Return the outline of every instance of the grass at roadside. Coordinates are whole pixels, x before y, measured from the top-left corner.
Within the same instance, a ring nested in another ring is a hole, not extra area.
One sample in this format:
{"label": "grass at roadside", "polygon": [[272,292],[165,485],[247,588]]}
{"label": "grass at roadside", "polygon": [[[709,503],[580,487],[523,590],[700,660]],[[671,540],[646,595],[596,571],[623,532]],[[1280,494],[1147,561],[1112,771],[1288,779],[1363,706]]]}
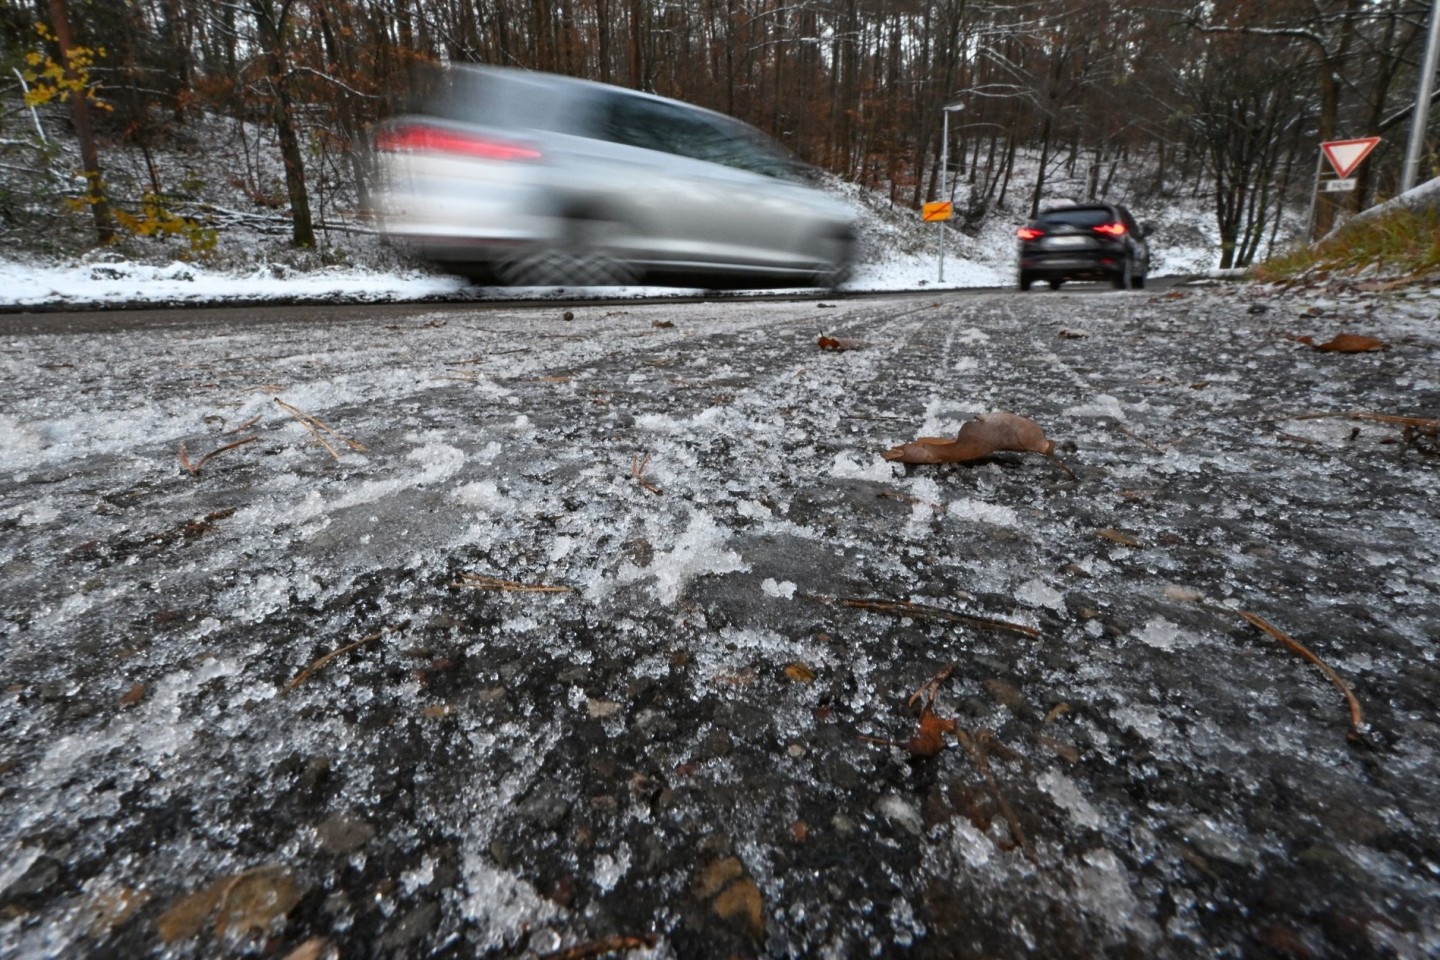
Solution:
{"label": "grass at roadside", "polygon": [[1318,272],[1358,272],[1373,266],[1380,274],[1391,277],[1418,278],[1440,271],[1440,208],[1431,206],[1418,210],[1401,208],[1383,215],[1354,220],[1317,243],[1288,250],[1254,267],[1252,275],[1261,282],[1283,282]]}

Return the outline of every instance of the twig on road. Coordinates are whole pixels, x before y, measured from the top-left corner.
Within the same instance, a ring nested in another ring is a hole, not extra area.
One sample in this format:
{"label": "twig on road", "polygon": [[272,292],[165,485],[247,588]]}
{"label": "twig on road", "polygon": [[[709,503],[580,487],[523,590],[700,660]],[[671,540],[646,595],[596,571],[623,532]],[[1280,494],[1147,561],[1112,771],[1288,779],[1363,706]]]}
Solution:
{"label": "twig on road", "polygon": [[643,488],[656,495],[662,495],[662,490],[644,479],[644,473],[650,460],[650,453],[646,452],[642,459],[637,455],[632,457],[631,471],[633,479]]}
{"label": "twig on road", "polygon": [[988,729],[978,729],[973,736],[962,728],[956,730],[956,736],[961,745],[980,769],[989,790],[1005,818],[1015,842],[1030,861],[1037,862],[1015,810],[1000,790],[998,781],[988,760],[991,745],[994,741],[994,734]]}
{"label": "twig on road", "polygon": [[360,647],[379,640],[382,636],[382,632],[375,632],[318,658],[298,674],[287,686],[287,690],[293,690],[312,675],[334,659]]}
{"label": "twig on road", "polygon": [[340,456],[337,450],[320,434],[322,430],[358,452],[368,452],[367,448],[357,441],[341,435],[330,426],[296,407],[276,397],[274,401],[288,412],[318,440],[334,459],[339,460]]}
{"label": "twig on road", "polygon": [[198,476],[203,465],[212,458],[221,453],[248,444],[257,440],[259,436],[250,436],[220,447],[205,454],[197,461],[190,461],[183,440],[180,446],[179,453],[179,458],[182,468],[193,475]]}
{"label": "twig on road", "polygon": [[1338,673],[1307,648],[1258,615],[1241,610],[1239,615],[1252,625],[1319,668],[1343,694],[1349,706],[1351,719],[1349,738],[1362,742],[1368,727],[1365,721],[1360,703],[1344,680]]}
{"label": "twig on road", "polygon": [[1001,620],[964,614],[942,608],[905,601],[890,600],[883,598],[846,598],[796,593],[798,597],[814,602],[866,610],[893,615],[935,619],[968,625],[974,627],[1012,633],[1031,638],[1042,637],[1041,631],[1032,627]]}
{"label": "twig on road", "polygon": [[574,587],[560,585],[527,584],[522,582],[507,580],[480,574],[462,573],[459,581],[450,585],[455,588],[483,589],[506,592],[543,593],[574,593]]}

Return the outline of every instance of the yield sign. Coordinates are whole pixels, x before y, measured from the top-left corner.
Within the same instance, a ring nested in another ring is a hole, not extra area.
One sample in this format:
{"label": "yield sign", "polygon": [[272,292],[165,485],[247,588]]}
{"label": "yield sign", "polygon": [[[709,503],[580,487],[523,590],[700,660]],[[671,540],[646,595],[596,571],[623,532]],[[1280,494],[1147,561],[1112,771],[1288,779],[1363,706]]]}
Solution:
{"label": "yield sign", "polygon": [[1343,179],[1348,177],[1381,140],[1380,136],[1356,139],[1321,143],[1324,153],[1339,177]]}

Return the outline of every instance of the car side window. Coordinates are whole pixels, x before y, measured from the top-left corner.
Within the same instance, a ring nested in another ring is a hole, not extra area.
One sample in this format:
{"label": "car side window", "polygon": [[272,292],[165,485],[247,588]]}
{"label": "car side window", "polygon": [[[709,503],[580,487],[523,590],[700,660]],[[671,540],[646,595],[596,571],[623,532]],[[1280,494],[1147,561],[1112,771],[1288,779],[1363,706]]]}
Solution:
{"label": "car side window", "polygon": [[779,150],[771,150],[746,128],[737,123],[727,123],[723,118],[640,97],[617,96],[609,99],[599,131],[602,138],[613,142],[719,164],[771,176],[788,176],[793,168]]}

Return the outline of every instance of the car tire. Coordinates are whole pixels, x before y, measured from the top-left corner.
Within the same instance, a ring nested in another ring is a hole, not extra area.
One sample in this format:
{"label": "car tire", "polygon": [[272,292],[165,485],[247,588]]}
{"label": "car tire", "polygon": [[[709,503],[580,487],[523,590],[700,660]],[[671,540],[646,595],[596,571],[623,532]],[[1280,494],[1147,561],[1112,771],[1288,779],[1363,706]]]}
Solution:
{"label": "car tire", "polygon": [[636,283],[640,275],[632,266],[613,254],[615,240],[624,234],[624,226],[619,221],[585,217],[575,217],[567,221],[560,242],[535,248],[504,261],[497,267],[501,280],[509,286],[622,286]]}
{"label": "car tire", "polygon": [[819,245],[820,252],[819,263],[812,276],[814,285],[833,292],[854,277],[854,240],[848,237],[834,236],[823,240]]}
{"label": "car tire", "polygon": [[1127,256],[1123,263],[1121,270],[1113,279],[1114,287],[1119,290],[1123,290],[1130,289],[1134,284],[1134,273],[1133,260]]}

